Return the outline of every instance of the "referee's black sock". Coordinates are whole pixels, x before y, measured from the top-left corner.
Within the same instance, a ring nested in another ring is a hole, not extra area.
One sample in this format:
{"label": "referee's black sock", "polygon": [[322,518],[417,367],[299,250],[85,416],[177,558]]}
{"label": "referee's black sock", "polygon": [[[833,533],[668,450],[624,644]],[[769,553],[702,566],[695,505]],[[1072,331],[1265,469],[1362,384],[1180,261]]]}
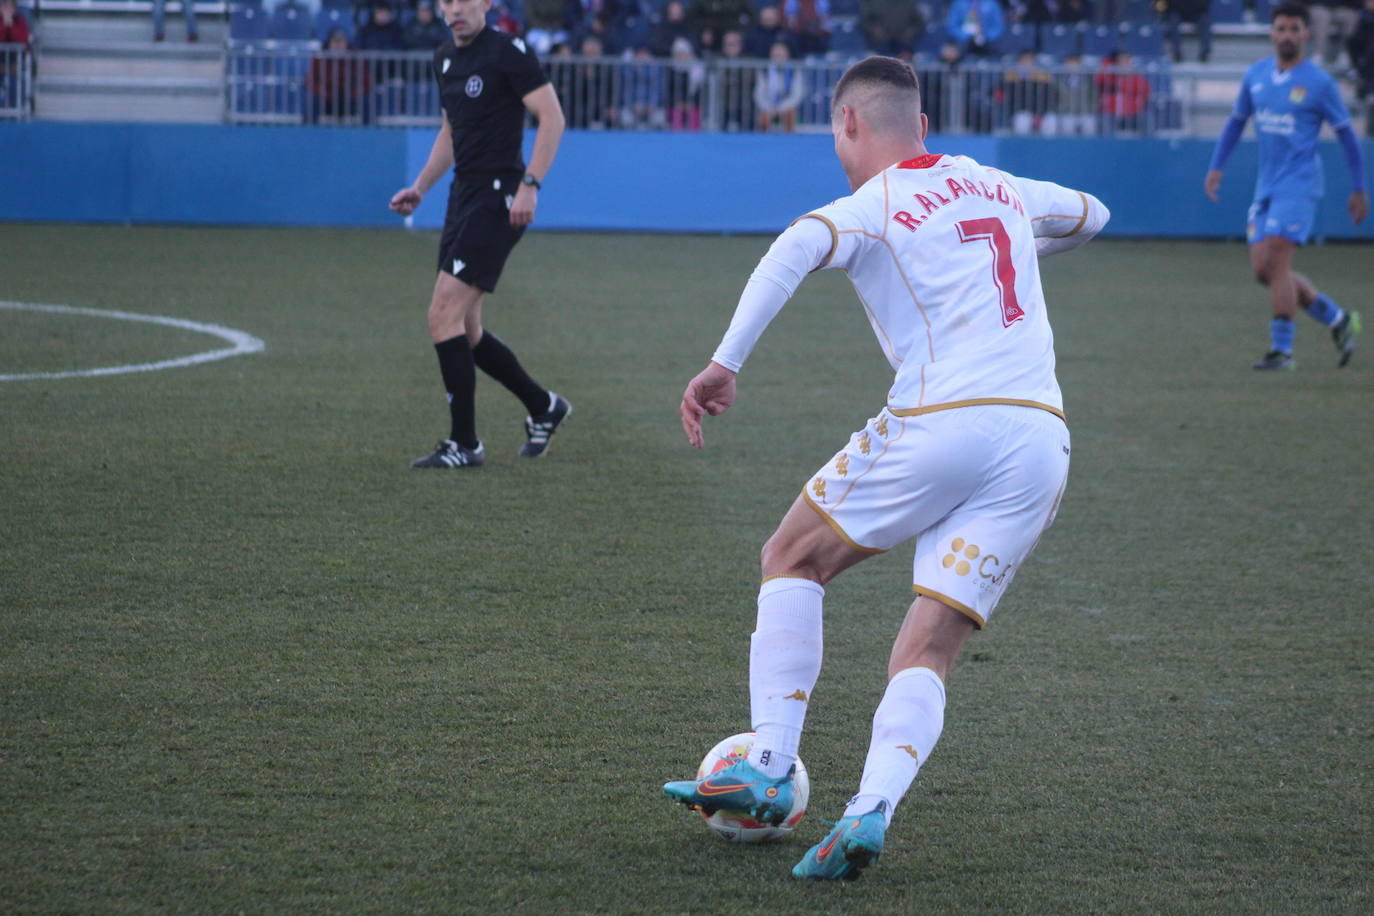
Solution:
{"label": "referee's black sock", "polygon": [[523,368],[515,355],[502,341],[489,331],[484,331],[477,345],[471,349],[475,365],[500,383],[521,400],[530,416],[537,418],[549,412],[551,400],[549,392],[533,381]]}
{"label": "referee's black sock", "polygon": [[438,357],[443,382],[448,395],[451,423],[450,439],[465,448],[476,448],[478,442],[475,431],[475,416],[474,397],[476,377],[473,351],[465,334],[434,344]]}

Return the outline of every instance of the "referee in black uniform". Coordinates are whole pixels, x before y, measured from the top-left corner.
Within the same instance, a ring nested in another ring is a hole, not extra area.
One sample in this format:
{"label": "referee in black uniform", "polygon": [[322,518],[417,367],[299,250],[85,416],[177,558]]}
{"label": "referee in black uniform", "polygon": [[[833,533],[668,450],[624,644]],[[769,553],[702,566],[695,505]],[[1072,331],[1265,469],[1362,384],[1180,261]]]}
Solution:
{"label": "referee in black uniform", "polygon": [[[413,184],[395,193],[389,207],[408,217],[426,193],[453,165],[455,171],[439,251],[438,272],[427,319],[450,406],[451,432],[432,453],[411,463],[416,468],[471,468],[483,465],[486,452],[475,431],[474,394],[477,368],[494,377],[525,404],[527,440],[518,455],[533,458],[545,454],[552,434],[572,410],[568,400],[539,386],[525,371],[512,351],[481,325],[483,295],[494,290],[507,257],[535,215],[539,187],[556,154],[566,124],[557,96],[532,51],[521,40],[485,26],[492,0],[438,0],[454,41],[435,50],[434,67],[444,118],[426,164]],[[522,144],[526,109],[539,119],[530,164],[523,163]]]}

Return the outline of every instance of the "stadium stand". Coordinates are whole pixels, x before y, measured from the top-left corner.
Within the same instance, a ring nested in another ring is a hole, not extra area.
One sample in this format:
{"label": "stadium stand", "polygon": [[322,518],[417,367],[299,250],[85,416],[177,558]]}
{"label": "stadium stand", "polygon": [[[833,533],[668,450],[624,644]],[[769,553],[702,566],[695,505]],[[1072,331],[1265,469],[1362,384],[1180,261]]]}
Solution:
{"label": "stadium stand", "polygon": [[271,16],[271,30],[273,38],[283,41],[307,41],[313,39],[315,34],[311,13],[305,4],[287,1],[274,6]]}
{"label": "stadium stand", "polygon": [[1082,29],[1075,25],[1059,23],[1042,25],[1039,29],[1038,44],[1040,53],[1057,60],[1062,60],[1066,55],[1080,53]]}

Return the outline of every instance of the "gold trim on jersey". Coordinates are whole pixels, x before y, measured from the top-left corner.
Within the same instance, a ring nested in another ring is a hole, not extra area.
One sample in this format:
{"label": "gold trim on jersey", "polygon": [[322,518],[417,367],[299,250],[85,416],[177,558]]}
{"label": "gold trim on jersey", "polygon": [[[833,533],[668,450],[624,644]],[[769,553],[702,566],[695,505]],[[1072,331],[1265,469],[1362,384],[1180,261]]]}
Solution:
{"label": "gold trim on jersey", "polygon": [[850,537],[831,516],[815,503],[804,489],[801,494],[806,503],[818,514],[847,545],[856,550],[871,555],[875,555],[889,552],[885,549],[865,547],[859,544]]}
{"label": "gold trim on jersey", "polygon": [[1006,398],[978,398],[913,408],[895,409],[888,407],[889,412],[895,416],[917,416],[939,411],[971,406],[996,405],[1020,406],[1041,409],[1056,415],[1062,420],[1067,420],[1062,410],[1040,402],[1030,400]]}
{"label": "gold trim on jersey", "polygon": [[978,629],[985,628],[986,620],[975,611],[966,605],[932,589],[919,585],[913,585],[912,589],[915,593],[935,600],[961,613],[970,618]]}
{"label": "gold trim on jersey", "polygon": [[[1090,213],[1090,208],[1086,194],[1081,191],[1077,191],[1083,204],[1083,210],[1077,222],[1070,231],[1062,235],[1049,237],[1053,238],[1067,238],[1078,234],[1086,222]],[[1074,219],[1073,214],[1048,214],[1041,216],[1035,217],[1033,221],[1048,219]]]}
{"label": "gold trim on jersey", "polygon": [[803,219],[810,218],[817,219],[827,226],[831,234],[831,248],[821,263],[810,272],[818,271],[827,267],[830,263],[838,249],[838,237],[839,231],[833,222],[828,218],[818,213],[809,213],[795,219],[791,225],[795,225]]}

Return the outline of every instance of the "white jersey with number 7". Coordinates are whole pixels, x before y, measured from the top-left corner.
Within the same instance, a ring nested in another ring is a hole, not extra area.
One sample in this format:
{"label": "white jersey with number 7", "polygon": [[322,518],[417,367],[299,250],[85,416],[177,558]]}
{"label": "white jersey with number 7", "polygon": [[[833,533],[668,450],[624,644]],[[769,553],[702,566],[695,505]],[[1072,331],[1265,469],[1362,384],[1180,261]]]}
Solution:
{"label": "white jersey with number 7", "polygon": [[776,241],[751,278],[731,326],[713,360],[737,372],[770,320],[810,270],[836,267],[847,272],[896,377],[887,397],[890,411],[902,416],[979,404],[1021,404],[1063,415],[1050,328],[1040,281],[1037,256],[1076,247],[1093,237],[1108,220],[1107,208],[1090,195],[1054,184],[1015,177],[961,156],[926,155],[886,168],[851,195],[801,217]]}

